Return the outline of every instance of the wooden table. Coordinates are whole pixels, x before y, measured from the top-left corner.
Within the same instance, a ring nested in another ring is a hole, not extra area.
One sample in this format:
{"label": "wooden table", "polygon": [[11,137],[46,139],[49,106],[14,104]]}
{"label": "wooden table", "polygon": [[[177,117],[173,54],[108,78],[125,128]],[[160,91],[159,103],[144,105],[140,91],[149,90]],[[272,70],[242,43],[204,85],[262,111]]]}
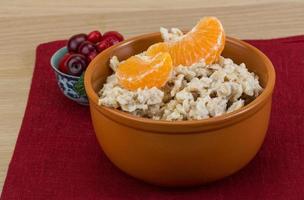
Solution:
{"label": "wooden table", "polygon": [[103,31],[110,30],[118,30],[128,37],[144,33],[158,31],[160,26],[170,27],[191,28],[200,17],[210,15],[218,16],[221,20],[228,35],[240,38],[269,38],[295,35],[304,33],[304,1],[280,0],[219,0],[215,2],[208,0],[164,0],[160,1],[142,0],[126,1],[122,0],[108,1],[92,0],[88,1],[76,0],[47,1],[33,0],[29,2],[25,0],[0,1],[0,88],[1,92],[0,101],[0,193],[1,193],[9,162],[11,158],[24,112],[31,80],[35,57],[35,47],[40,43],[60,39],[65,39],[76,33],[85,32],[95,29]]}

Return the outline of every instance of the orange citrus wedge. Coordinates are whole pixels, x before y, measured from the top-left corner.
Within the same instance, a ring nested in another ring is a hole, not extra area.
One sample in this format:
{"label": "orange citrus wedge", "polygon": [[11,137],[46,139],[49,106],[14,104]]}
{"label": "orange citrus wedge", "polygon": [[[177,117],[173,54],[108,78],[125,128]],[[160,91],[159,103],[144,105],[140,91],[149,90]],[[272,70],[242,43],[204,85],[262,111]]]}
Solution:
{"label": "orange citrus wedge", "polygon": [[221,23],[217,18],[213,17],[203,17],[198,23],[192,30],[183,36],[177,41],[156,43],[148,48],[147,53],[148,56],[154,56],[160,52],[167,52],[171,55],[174,66],[182,65],[189,66],[200,61],[200,60],[204,59],[206,64],[210,64],[216,61],[219,57],[224,48],[225,42],[225,35],[223,27]]}
{"label": "orange citrus wedge", "polygon": [[171,56],[167,53],[159,53],[153,57],[147,57],[143,58],[139,56],[133,56],[124,61],[119,64],[116,72],[116,76],[120,85],[125,88],[131,90],[135,90],[139,88],[145,88],[145,87],[149,88],[156,87],[160,88],[160,87],[164,86],[169,79],[172,73],[173,67]]}

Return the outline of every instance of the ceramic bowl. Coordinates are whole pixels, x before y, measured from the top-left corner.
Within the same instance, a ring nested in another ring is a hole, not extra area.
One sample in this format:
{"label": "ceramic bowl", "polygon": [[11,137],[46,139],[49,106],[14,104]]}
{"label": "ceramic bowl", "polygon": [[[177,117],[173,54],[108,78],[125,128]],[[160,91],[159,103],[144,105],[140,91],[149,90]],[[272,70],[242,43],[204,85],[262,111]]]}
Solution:
{"label": "ceramic bowl", "polygon": [[75,92],[74,86],[77,81],[78,81],[80,77],[69,75],[62,72],[58,69],[60,59],[64,56],[65,53],[67,53],[67,49],[68,48],[64,47],[55,52],[51,58],[51,64],[52,68],[55,73],[58,85],[62,93],[68,98],[82,105],[88,105],[88,99],[86,95],[79,95],[76,90]]}
{"label": "ceramic bowl", "polygon": [[151,44],[161,41],[160,33],[153,33],[129,39],[110,48],[98,55],[89,66],[85,74],[85,88],[88,95],[93,126],[100,145],[107,156],[118,168],[132,176],[150,183],[165,186],[188,186],[202,184],[221,179],[236,172],[245,166],[248,162],[252,160],[262,145],[268,126],[271,108],[273,90],[275,83],[275,73],[272,63],[261,51],[243,41],[228,37],[224,51],[223,56],[233,59],[238,64],[244,62],[250,70],[258,74],[264,90],[255,100],[237,111],[217,117],[202,120],[182,121],[173,122],[140,118],[118,110],[98,105],[98,93],[106,79],[108,75],[112,73],[109,67],[109,59],[115,55],[122,60],[146,50]]}

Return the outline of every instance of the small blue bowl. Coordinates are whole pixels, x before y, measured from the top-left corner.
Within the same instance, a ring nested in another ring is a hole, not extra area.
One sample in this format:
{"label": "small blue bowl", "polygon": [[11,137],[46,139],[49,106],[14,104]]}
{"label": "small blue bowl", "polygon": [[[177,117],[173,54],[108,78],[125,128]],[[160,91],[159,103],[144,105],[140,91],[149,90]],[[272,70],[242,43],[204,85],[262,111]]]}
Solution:
{"label": "small blue bowl", "polygon": [[62,72],[58,70],[60,60],[68,51],[66,47],[64,47],[55,52],[51,58],[51,65],[53,70],[54,70],[57,80],[58,85],[63,94],[68,98],[82,105],[88,105],[88,99],[86,95],[79,95],[77,91],[75,91],[74,86],[76,82],[80,79],[80,77],[69,75]]}

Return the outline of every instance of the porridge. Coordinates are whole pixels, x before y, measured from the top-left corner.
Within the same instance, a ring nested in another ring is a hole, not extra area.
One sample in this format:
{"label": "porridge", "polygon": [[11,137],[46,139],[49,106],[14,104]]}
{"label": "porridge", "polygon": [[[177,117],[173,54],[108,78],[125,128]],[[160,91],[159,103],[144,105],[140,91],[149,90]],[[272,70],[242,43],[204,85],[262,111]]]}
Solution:
{"label": "porridge", "polygon": [[[115,73],[109,76],[99,93],[99,105],[119,109],[137,116],[158,120],[166,120],[170,121],[183,120],[196,120],[219,116],[239,109],[253,100],[262,92],[258,77],[252,72],[248,71],[244,63],[238,64],[234,63],[231,59],[220,56],[212,63],[206,65],[205,58],[188,66],[180,64],[173,67],[168,79],[162,87],[141,87],[131,90],[121,85],[117,76],[117,71],[121,63],[115,55],[110,61],[110,66]],[[160,29],[164,42],[172,42],[181,40],[184,35],[179,29],[173,27],[170,31],[164,28]],[[146,52],[136,55],[140,59],[145,60],[149,59]]]}

